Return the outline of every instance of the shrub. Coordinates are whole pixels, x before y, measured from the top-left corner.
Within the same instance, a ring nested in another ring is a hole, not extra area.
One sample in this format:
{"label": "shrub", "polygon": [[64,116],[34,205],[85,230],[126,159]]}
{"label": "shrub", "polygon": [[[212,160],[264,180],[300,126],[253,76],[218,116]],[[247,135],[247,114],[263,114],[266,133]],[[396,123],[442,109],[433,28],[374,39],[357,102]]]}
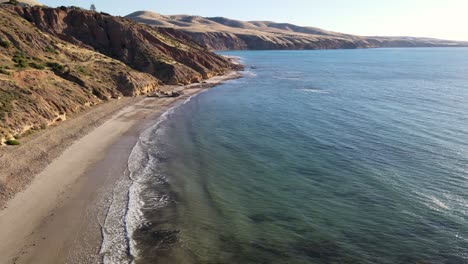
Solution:
{"label": "shrub", "polygon": [[62,72],[65,68],[64,66],[58,63],[54,62],[47,62],[47,67],[50,67],[53,71],[58,72]]}
{"label": "shrub", "polygon": [[[1,104],[0,111],[0,120],[5,121],[6,114],[7,114],[11,115],[14,109],[14,102],[22,98],[21,92],[17,89],[4,91],[0,88],[0,106]],[[1,121],[0,124],[2,123]]]}
{"label": "shrub", "polygon": [[43,64],[38,63],[34,62],[32,62],[28,64],[33,68],[37,69],[42,70],[45,68]]}
{"label": "shrub", "polygon": [[1,39],[0,40],[0,46],[5,48],[9,48],[11,45],[11,43],[5,40]]}
{"label": "shrub", "polygon": [[81,66],[77,66],[77,68],[76,68],[78,72],[79,72],[86,75],[90,75],[90,72],[85,68]]}
{"label": "shrub", "polygon": [[37,132],[35,128],[31,128],[33,129],[27,131],[22,134],[20,138],[17,138],[15,135],[15,138],[20,139],[24,137],[30,136],[31,135]]}
{"label": "shrub", "polygon": [[20,3],[16,0],[9,0],[9,2],[8,3],[12,5],[17,5]]}
{"label": "shrub", "polygon": [[27,60],[25,53],[21,51],[17,51],[14,55],[12,59],[12,61],[16,63],[16,67],[21,68],[25,68],[27,65],[28,58]]}
{"label": "shrub", "polygon": [[17,62],[16,66],[19,68],[25,68],[27,65],[27,61],[21,60]]}
{"label": "shrub", "polygon": [[7,71],[6,70],[7,68],[3,66],[0,66],[0,74],[9,75],[11,74]]}
{"label": "shrub", "polygon": [[7,140],[5,143],[8,145],[20,145],[20,142],[16,140]]}
{"label": "shrub", "polygon": [[46,49],[46,51],[50,53],[59,54],[59,52],[52,46],[47,46]]}

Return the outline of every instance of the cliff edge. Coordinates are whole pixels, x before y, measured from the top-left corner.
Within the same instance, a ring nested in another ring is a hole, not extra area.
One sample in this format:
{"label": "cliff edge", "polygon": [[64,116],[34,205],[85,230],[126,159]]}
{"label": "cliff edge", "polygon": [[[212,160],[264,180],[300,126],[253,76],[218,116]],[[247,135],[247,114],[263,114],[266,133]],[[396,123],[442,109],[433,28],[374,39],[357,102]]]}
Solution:
{"label": "cliff edge", "polygon": [[100,103],[125,96],[137,96],[156,91],[164,84],[187,84],[199,82],[216,75],[220,75],[235,67],[230,61],[207,50],[194,43],[189,42],[176,32],[169,33],[127,19],[75,8],[50,8],[38,6],[31,7],[0,5],[0,143],[43,128],[64,120],[69,116]]}
{"label": "cliff edge", "polygon": [[468,42],[452,41],[427,38],[401,37],[372,37],[360,36],[329,31],[314,27],[306,27],[285,23],[280,23],[269,21],[242,21],[220,17],[205,17],[186,15],[178,15],[166,16],[148,11],[138,11],[126,16],[127,18],[159,28],[172,29],[184,32],[188,38],[202,46],[212,50],[287,50],[342,49],[397,47],[468,47]]}

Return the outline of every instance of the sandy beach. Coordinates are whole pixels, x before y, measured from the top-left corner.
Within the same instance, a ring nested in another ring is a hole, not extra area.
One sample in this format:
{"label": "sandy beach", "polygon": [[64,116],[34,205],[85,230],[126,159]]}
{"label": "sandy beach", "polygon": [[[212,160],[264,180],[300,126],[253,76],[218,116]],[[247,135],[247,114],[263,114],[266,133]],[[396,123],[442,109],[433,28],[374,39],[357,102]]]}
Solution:
{"label": "sandy beach", "polygon": [[[110,201],[114,183],[125,175],[128,158],[141,132],[157,120],[159,116],[181,100],[185,100],[201,91],[226,80],[239,77],[238,72],[232,72],[227,75],[213,78],[201,85],[197,84],[185,87],[182,96],[175,98],[126,98],[121,101],[96,107],[76,118],[67,121],[57,127],[30,137],[35,139],[25,139],[21,149],[17,151],[17,156],[5,154],[8,149],[0,150],[0,158],[4,164],[11,164],[1,171],[2,181],[6,178],[15,178],[13,172],[19,173],[15,191],[21,191],[16,194],[10,193],[11,198],[3,204],[3,208],[0,212],[0,263],[101,263],[102,257],[99,253],[102,239],[101,228]],[[40,148],[40,143],[48,145]],[[28,164],[18,164],[22,161]],[[21,167],[16,170],[13,166]],[[29,145],[31,150],[27,151]]]}

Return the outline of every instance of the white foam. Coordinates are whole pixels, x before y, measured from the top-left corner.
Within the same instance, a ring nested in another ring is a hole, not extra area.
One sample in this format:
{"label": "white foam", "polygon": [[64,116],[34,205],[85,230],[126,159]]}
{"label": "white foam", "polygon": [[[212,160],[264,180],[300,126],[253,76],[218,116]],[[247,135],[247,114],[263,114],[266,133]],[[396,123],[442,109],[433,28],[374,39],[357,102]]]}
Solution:
{"label": "white foam", "polygon": [[325,90],[318,89],[304,88],[299,90],[310,93],[326,94],[329,94],[329,91]]}
{"label": "white foam", "polygon": [[100,251],[103,256],[104,263],[128,263],[131,261],[128,257],[128,248],[127,233],[125,229],[125,222],[128,194],[128,189],[131,183],[130,179],[124,175],[116,184],[113,191],[110,205],[106,217],[105,221],[102,227],[103,240]]}
{"label": "white foam", "polygon": [[226,58],[230,59],[232,63],[237,64],[237,65],[244,64],[243,61],[242,57],[238,56],[228,55],[222,55]]}
{"label": "white foam", "polygon": [[[148,199],[147,203],[140,198],[145,186],[145,181],[152,180],[156,180],[151,170],[156,162],[153,158],[148,155],[147,147],[152,145],[160,138],[164,131],[160,126],[178,107],[189,102],[200,93],[191,96],[169,109],[158,118],[157,122],[142,133],[132,151],[128,160],[128,171],[115,185],[106,218],[102,227],[103,240],[100,251],[103,256],[104,263],[121,264],[127,264],[132,263],[141,256],[138,251],[137,244],[132,238],[136,230],[147,222],[144,217],[143,209],[155,209],[164,207],[169,203],[170,197],[163,195],[156,195],[155,197]],[[165,182],[164,177],[161,183]]]}
{"label": "white foam", "polygon": [[445,203],[440,199],[432,195],[426,194],[419,192],[416,193],[423,198],[423,203],[429,208],[436,211],[442,212],[447,211],[452,209]]}
{"label": "white foam", "polygon": [[242,74],[244,77],[256,77],[257,75],[257,74],[251,71],[243,71]]}

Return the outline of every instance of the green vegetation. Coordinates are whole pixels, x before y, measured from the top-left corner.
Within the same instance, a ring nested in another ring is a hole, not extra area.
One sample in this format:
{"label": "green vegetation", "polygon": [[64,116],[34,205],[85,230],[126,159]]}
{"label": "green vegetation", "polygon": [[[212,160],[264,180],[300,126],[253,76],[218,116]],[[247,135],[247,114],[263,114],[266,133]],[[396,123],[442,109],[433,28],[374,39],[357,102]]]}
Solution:
{"label": "green vegetation", "polygon": [[65,68],[64,65],[58,64],[60,63],[52,62],[47,62],[47,67],[49,67],[55,72],[63,72]]}
{"label": "green vegetation", "polygon": [[8,3],[12,5],[17,5],[20,3],[16,0],[9,0],[9,2]]}
{"label": "green vegetation", "polygon": [[8,145],[20,145],[20,142],[16,140],[7,140],[5,143]]}
{"label": "green vegetation", "polygon": [[47,46],[46,49],[46,51],[50,53],[59,54],[59,52],[52,46]]}
{"label": "green vegetation", "polygon": [[90,72],[87,70],[89,69],[87,69],[82,66],[77,66],[76,68],[78,72],[79,72],[85,75],[90,75]]}
{"label": "green vegetation", "polygon": [[29,66],[33,68],[41,70],[45,69],[45,66],[42,64],[40,63],[32,62],[28,64],[30,65]]}
{"label": "green vegetation", "polygon": [[19,137],[17,137],[15,136],[16,139],[21,139],[21,138],[29,136],[37,132],[37,129],[33,128],[25,132]]}
{"label": "green vegetation", "polygon": [[9,75],[11,74],[7,71],[6,72],[7,67],[5,66],[0,66],[0,74]]}
{"label": "green vegetation", "polygon": [[17,51],[14,55],[12,59],[12,61],[16,63],[16,67],[21,68],[25,68],[28,64],[28,60],[24,52],[22,51]]}
{"label": "green vegetation", "polygon": [[14,107],[14,103],[13,102],[18,100],[21,99],[21,92],[17,90],[9,90],[5,91],[1,90],[1,86],[0,89],[0,120],[4,121],[5,115],[12,112]]}
{"label": "green vegetation", "polygon": [[11,45],[11,43],[6,40],[4,40],[0,38],[0,46],[5,48],[9,48]]}

